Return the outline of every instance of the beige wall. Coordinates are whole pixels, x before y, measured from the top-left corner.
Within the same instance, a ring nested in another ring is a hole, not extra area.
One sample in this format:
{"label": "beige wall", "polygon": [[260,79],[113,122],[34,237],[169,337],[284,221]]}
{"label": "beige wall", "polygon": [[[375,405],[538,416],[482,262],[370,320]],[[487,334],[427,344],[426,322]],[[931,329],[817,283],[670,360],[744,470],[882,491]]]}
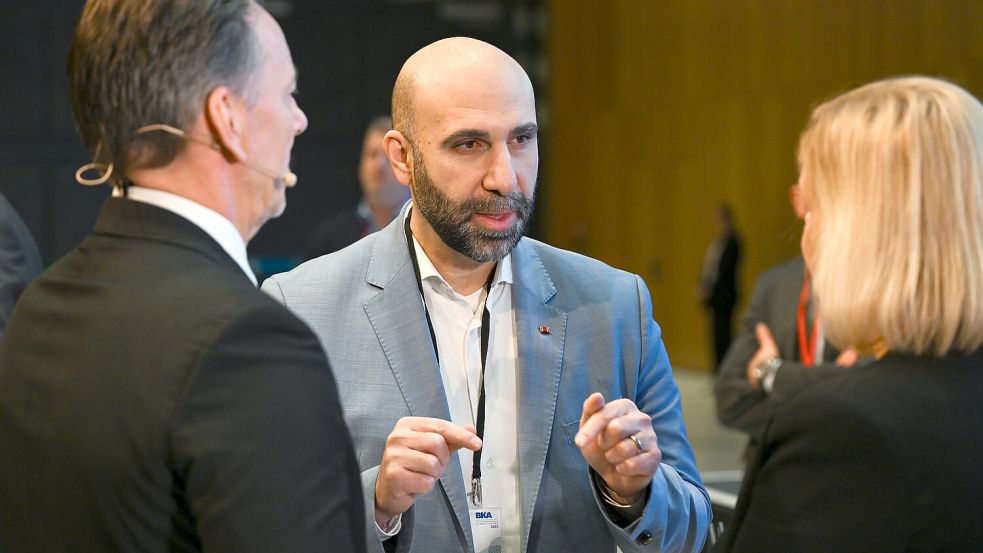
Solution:
{"label": "beige wall", "polygon": [[968,0],[873,1],[853,0],[552,0],[549,7],[549,119],[543,160],[545,186],[537,209],[548,242],[577,250],[643,276],[652,291],[655,316],[661,325],[674,365],[707,368],[710,363],[708,322],[693,293],[704,250],[713,235],[711,212],[720,199],[732,203],[744,241],[742,289],[746,300],[760,271],[797,253],[799,226],[788,207],[787,189],[796,179],[794,147],[812,104],[863,82],[896,74],[921,73],[951,78],[977,95],[983,91],[983,2]]}

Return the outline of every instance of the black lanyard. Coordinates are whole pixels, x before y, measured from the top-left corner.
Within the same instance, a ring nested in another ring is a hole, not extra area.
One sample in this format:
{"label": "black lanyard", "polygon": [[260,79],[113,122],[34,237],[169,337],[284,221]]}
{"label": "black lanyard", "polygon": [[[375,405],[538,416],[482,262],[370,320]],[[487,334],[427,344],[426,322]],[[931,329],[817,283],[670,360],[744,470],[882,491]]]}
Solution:
{"label": "black lanyard", "polygon": [[[479,386],[479,393],[476,420],[477,437],[483,441],[484,437],[485,413],[485,400],[484,377],[489,346],[490,328],[490,314],[487,305],[494,275],[494,269],[489,276],[485,288],[486,292],[481,321],[480,339],[481,371]],[[431,337],[433,350],[439,367],[440,361],[435,332],[426,302],[422,284],[422,279],[413,242],[412,232],[410,228],[410,215],[408,212],[404,227],[410,257],[423,303],[426,319]],[[481,477],[481,460],[483,447],[473,453],[471,491],[468,495],[474,507],[480,506],[482,502]]]}

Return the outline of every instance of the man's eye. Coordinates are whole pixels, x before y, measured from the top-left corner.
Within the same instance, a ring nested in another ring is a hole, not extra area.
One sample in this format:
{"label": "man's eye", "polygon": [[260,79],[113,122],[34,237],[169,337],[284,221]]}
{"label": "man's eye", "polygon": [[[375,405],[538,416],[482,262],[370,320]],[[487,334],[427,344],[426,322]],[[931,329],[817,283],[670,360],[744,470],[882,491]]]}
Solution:
{"label": "man's eye", "polygon": [[475,140],[467,140],[469,141],[462,142],[459,146],[459,148],[466,150],[471,150],[476,148],[477,146],[477,141]]}

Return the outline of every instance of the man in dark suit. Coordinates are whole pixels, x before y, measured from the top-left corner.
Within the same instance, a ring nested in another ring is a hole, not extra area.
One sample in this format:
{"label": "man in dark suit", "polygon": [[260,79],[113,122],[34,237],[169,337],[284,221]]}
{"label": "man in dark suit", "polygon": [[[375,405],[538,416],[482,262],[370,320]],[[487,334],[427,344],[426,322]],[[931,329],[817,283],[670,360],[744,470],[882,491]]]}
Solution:
{"label": "man in dark suit", "polygon": [[[800,300],[805,274],[803,259],[799,257],[782,263],[766,271],[757,282],[746,313],[743,318],[742,331],[733,342],[721,366],[715,385],[717,414],[722,424],[748,433],[749,441],[744,457],[747,461],[753,457],[766,422],[777,408],[813,386],[843,372],[843,367],[852,365],[856,358],[854,350],[841,353],[823,339],[815,322],[813,302],[807,298],[804,304]],[[797,318],[799,307],[807,312],[802,323]],[[806,325],[801,339],[798,331],[800,324]]]}
{"label": "man in dark suit", "polygon": [[31,234],[13,207],[4,196],[0,194],[0,337],[2,337],[6,323],[9,319],[15,303],[25,288],[42,270],[41,258]]}
{"label": "man in dark suit", "polygon": [[88,238],[35,281],[22,296],[0,352],[0,551],[211,551],[250,552],[365,551],[364,511],[351,438],[343,421],[334,379],[317,339],[301,321],[257,289],[246,260],[246,242],[285,206],[285,187],[296,180],[287,170],[292,141],[308,124],[293,98],[296,77],[283,33],[269,14],[250,0],[146,3],[105,0],[86,4],[69,52],[69,80],[78,127],[104,176],[116,185]]}
{"label": "man in dark suit", "polygon": [[[750,436],[743,460],[750,461],[755,454],[767,420],[776,409],[812,387],[842,373],[844,368],[852,366],[858,359],[856,350],[839,351],[826,341],[812,294],[803,259],[796,257],[769,269],[758,278],[742,323],[742,329],[731,345],[719,369],[714,389],[718,417],[722,424],[744,431]],[[799,188],[797,184],[789,188],[789,198],[794,212],[800,220],[804,215]]]}

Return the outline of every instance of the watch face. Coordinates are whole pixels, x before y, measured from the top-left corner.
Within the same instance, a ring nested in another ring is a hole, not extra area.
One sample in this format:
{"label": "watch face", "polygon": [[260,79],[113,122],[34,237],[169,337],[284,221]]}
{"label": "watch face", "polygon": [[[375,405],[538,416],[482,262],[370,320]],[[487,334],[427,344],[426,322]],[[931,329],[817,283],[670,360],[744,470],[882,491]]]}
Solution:
{"label": "watch face", "polygon": [[781,362],[778,358],[773,357],[769,357],[760,361],[752,370],[752,377],[759,383],[774,371],[779,366]]}
{"label": "watch face", "polygon": [[759,381],[763,378],[763,371],[761,366],[761,362],[760,362],[752,368],[751,375],[754,380]]}

